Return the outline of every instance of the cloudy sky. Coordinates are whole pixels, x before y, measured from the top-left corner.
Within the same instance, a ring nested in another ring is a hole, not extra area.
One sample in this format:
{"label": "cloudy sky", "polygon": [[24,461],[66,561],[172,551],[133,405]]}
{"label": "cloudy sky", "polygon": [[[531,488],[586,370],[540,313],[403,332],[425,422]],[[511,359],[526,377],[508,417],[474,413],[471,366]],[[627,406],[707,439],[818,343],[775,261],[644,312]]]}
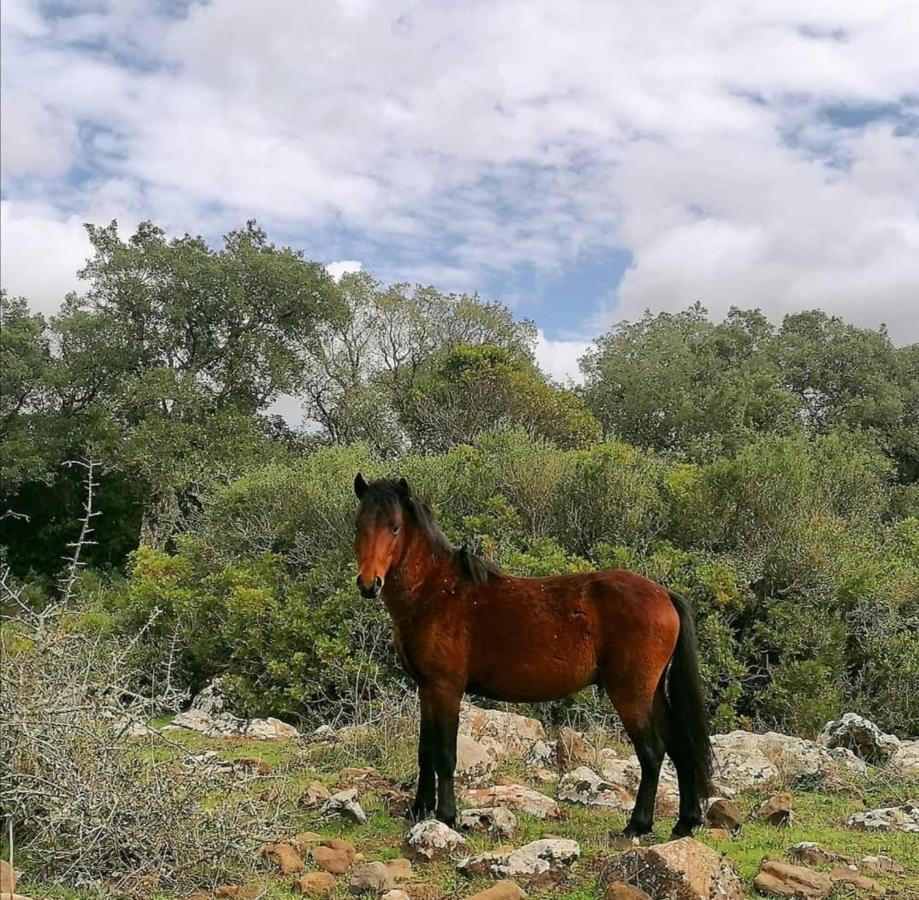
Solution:
{"label": "cloudy sky", "polygon": [[760,307],[772,316],[816,305],[866,325],[886,323],[897,342],[919,340],[919,9],[916,0],[693,0],[575,2],[404,2],[263,0],[43,2],[3,0],[2,16],[2,283],[46,311],[55,308],[89,249],[80,223],[118,220],[126,230],[148,217],[174,232],[199,232],[211,239],[255,216],[274,236],[341,270],[360,264],[388,280],[419,281],[502,299],[541,326],[541,361],[558,376],[570,372],[585,340],[618,319],[701,301],[717,316],[733,304]]}

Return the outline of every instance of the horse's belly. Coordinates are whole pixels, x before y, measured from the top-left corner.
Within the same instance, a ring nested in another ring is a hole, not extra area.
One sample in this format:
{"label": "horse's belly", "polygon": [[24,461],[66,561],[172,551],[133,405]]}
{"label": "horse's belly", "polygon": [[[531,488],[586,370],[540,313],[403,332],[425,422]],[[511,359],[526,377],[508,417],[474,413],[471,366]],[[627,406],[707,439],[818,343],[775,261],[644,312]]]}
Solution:
{"label": "horse's belly", "polygon": [[574,694],[597,681],[598,673],[594,653],[586,651],[566,656],[555,655],[550,657],[514,658],[510,655],[492,665],[474,666],[470,673],[467,691],[492,699],[513,702],[539,702],[560,699]]}

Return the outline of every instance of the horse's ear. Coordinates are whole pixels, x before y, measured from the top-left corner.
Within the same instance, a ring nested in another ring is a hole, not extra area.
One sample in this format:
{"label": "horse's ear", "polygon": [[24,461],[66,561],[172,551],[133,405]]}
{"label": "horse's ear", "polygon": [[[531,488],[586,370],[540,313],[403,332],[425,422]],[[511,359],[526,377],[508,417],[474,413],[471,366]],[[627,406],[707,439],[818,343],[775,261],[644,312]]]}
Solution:
{"label": "horse's ear", "polygon": [[361,499],[365,493],[368,487],[367,483],[363,477],[362,473],[358,472],[354,480],[354,490],[357,497]]}
{"label": "horse's ear", "polygon": [[399,492],[403,497],[408,498],[411,496],[411,490],[409,485],[406,479],[403,477],[399,479],[398,487]]}

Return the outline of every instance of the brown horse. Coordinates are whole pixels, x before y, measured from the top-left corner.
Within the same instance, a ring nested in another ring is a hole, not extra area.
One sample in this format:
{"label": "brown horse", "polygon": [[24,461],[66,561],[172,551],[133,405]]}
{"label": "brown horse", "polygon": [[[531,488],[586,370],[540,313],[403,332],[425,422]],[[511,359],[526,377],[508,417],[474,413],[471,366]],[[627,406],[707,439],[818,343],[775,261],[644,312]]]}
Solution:
{"label": "brown horse", "polygon": [[437,818],[451,825],[455,819],[454,777],[459,710],[464,692],[511,702],[535,702],[564,698],[592,684],[602,685],[618,712],[640,760],[641,782],[625,834],[638,835],[651,831],[660,770],[665,750],[676,766],[680,795],[679,817],[673,834],[687,836],[700,821],[702,800],[708,796],[711,762],[708,728],[700,685],[692,615],[685,601],[645,577],[623,570],[543,578],[513,578],[465,550],[452,547],[437,526],[427,506],[413,496],[405,479],[366,482],[359,472],[353,485],[360,502],[356,522],[357,586],[365,597],[382,597],[393,620],[396,647],[405,669],[420,689],[419,788],[410,815],[422,819],[435,809]]}

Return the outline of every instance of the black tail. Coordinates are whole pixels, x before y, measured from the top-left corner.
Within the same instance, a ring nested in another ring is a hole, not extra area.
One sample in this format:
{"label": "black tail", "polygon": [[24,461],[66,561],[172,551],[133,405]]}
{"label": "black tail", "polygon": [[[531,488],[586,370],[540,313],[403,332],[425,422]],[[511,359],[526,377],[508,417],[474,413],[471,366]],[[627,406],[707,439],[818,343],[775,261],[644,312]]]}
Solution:
{"label": "black tail", "polygon": [[670,597],[679,616],[680,631],[669,669],[667,686],[670,714],[671,742],[670,754],[679,768],[682,761],[695,789],[696,798],[701,802],[711,795],[712,751],[709,736],[709,727],[700,678],[695,630],[691,608],[685,599],[671,592]]}

